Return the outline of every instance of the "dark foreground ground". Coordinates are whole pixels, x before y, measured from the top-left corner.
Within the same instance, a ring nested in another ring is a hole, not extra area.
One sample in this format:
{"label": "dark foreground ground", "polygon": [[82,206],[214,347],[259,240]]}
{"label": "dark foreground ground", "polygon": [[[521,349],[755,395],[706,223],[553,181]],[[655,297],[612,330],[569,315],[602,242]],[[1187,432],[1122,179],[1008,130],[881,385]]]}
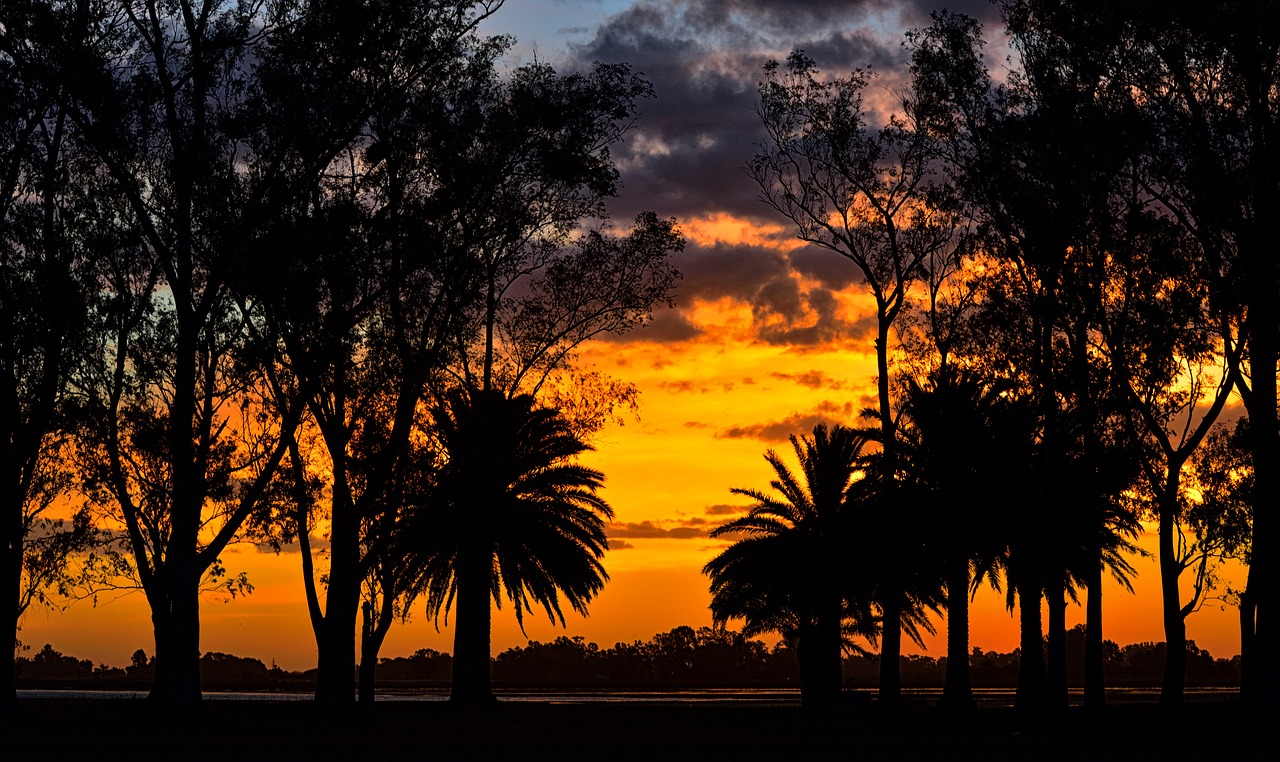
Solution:
{"label": "dark foreground ground", "polygon": [[807,711],[793,704],[707,704],[628,702],[585,704],[542,702],[503,703],[487,709],[461,710],[442,703],[382,701],[371,712],[324,713],[308,702],[260,701],[206,701],[196,719],[178,719],[141,700],[28,699],[20,703],[16,723],[7,723],[1,760],[73,759],[78,760],[313,760],[672,760],[965,759],[1275,759],[1280,750],[1280,717],[1272,711],[1244,710],[1231,701],[1197,703],[1172,712],[1149,704],[1119,704],[1094,713],[1076,707],[1060,713],[1021,713],[1009,708],[984,708],[961,714],[944,713],[924,703],[888,712],[865,700],[822,712]]}

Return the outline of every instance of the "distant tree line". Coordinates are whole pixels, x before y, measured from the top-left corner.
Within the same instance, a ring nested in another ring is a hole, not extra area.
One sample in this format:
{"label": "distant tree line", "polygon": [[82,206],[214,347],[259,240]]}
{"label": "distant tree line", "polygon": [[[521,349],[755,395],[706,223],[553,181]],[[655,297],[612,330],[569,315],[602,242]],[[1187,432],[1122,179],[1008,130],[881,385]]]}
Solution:
{"label": "distant tree line", "polygon": [[[783,641],[770,648],[760,641],[720,629],[681,626],[643,642],[619,643],[605,649],[580,637],[561,636],[548,643],[534,642],[500,652],[494,659],[493,679],[498,686],[531,690],[583,690],[720,688],[743,687],[796,687],[797,653]],[[114,685],[146,685],[153,668],[141,649],[126,668],[98,665],[61,654],[46,644],[38,653],[18,658],[19,684],[30,687],[45,685],[109,688]],[[314,685],[316,670],[294,672],[267,666],[259,660],[211,652],[200,657],[201,675],[205,685],[248,690],[308,690]],[[452,656],[429,649],[422,649],[407,657],[382,658],[378,666],[378,685],[384,689],[419,690],[447,686],[452,672]],[[1120,646],[1105,640],[1104,651],[1110,682],[1119,686],[1150,687],[1160,684],[1165,660],[1165,644],[1147,642]],[[1199,687],[1237,686],[1239,682],[1239,657],[1218,659],[1192,645],[1188,650],[1187,686]],[[1015,687],[1020,653],[986,652],[975,647],[968,659],[975,687]],[[936,688],[945,684],[947,658],[908,654],[901,661],[903,686]],[[843,657],[843,687],[866,688],[877,685],[878,665],[874,656],[853,654]],[[1075,687],[1083,684],[1084,630],[1079,624],[1068,632],[1068,680]]]}

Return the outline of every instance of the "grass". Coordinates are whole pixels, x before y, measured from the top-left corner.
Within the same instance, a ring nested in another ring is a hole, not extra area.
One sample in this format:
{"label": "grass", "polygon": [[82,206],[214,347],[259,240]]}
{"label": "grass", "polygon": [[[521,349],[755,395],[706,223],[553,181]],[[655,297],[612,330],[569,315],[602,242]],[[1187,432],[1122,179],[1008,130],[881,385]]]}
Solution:
{"label": "grass", "polygon": [[483,709],[459,709],[444,703],[381,701],[370,713],[358,707],[336,712],[305,702],[261,701],[206,701],[196,717],[176,717],[142,700],[31,700],[21,701],[2,756],[7,759],[400,760],[651,760],[960,759],[1221,759],[1272,758],[1259,750],[1274,752],[1274,713],[1245,711],[1232,701],[1197,703],[1172,711],[1148,704],[1114,705],[1096,713],[1077,708],[1060,712],[1026,713],[1007,708],[988,708],[950,715],[920,702],[887,712],[868,700],[821,711],[807,711],[792,703],[736,705],[732,704],[510,702]]}

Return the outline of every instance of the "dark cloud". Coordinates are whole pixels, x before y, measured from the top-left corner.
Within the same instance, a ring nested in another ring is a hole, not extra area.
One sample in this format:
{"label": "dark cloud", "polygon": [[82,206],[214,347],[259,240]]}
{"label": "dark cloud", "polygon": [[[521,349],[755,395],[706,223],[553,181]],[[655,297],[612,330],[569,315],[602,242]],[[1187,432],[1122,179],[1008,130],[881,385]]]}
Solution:
{"label": "dark cloud", "polygon": [[639,127],[615,152],[626,184],[621,198],[613,206],[615,214],[628,216],[643,208],[665,214],[698,215],[726,209],[740,215],[762,214],[757,189],[743,168],[764,137],[755,109],[758,83],[764,63],[802,47],[824,71],[841,72],[866,65],[885,72],[900,70],[906,58],[898,39],[882,40],[868,28],[866,11],[879,9],[883,2],[738,2],[719,0],[641,0],[603,23],[592,40],[572,48],[577,67],[595,61],[626,62],[653,82],[657,98],[644,104]]}
{"label": "dark cloud", "polygon": [[601,341],[619,344],[639,342],[676,343],[693,339],[703,332],[695,325],[679,310],[663,308],[655,311],[651,322],[643,327],[620,334],[605,334],[599,337]]}
{"label": "dark cloud", "polygon": [[864,280],[859,270],[850,260],[834,252],[813,247],[805,247],[791,252],[789,259],[793,268],[807,278],[817,281],[824,287],[835,290],[841,290],[852,286]]}
{"label": "dark cloud", "polygon": [[817,287],[804,290],[793,280],[771,283],[752,304],[759,339],[769,344],[791,346],[816,346],[843,339],[861,339],[876,328],[875,315],[864,316],[852,322],[845,321],[839,314],[839,304],[831,289]]}
{"label": "dark cloud", "polygon": [[634,549],[636,546],[623,540],[610,538],[608,542],[608,550],[617,550]]}
{"label": "dark cloud", "polygon": [[676,301],[685,305],[691,304],[694,299],[712,300],[728,297],[747,302],[752,302],[766,285],[776,281],[789,280],[791,269],[786,255],[779,251],[761,246],[717,244],[707,247],[690,244],[676,261],[683,275]]}
{"label": "dark cloud", "polygon": [[836,380],[822,371],[813,370],[802,373],[771,372],[769,377],[781,380],[790,381],[810,389],[840,389],[846,385]]}
{"label": "dark cloud", "polygon": [[704,507],[704,513],[709,516],[728,516],[742,514],[746,512],[748,508],[744,506],[725,504],[716,504]]}
{"label": "dark cloud", "polygon": [[735,426],[717,433],[717,438],[743,439],[755,439],[767,442],[785,441],[792,435],[808,435],[817,424],[842,424],[847,425],[853,423],[858,413],[853,403],[837,403],[824,400],[815,410],[808,412],[798,412],[778,421],[754,424]]}
{"label": "dark cloud", "polygon": [[640,522],[617,522],[610,524],[607,531],[612,545],[613,538],[644,539],[682,539],[703,538],[707,536],[704,519],[692,519],[684,521],[660,522],[664,524],[676,524],[669,529],[648,520]]}

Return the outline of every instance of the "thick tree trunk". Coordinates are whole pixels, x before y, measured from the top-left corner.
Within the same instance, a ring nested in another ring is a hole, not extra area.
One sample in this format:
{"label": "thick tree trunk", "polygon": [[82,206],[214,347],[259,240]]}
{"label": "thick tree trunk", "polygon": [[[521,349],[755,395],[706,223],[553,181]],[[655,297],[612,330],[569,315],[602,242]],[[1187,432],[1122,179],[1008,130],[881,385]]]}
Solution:
{"label": "thick tree trunk", "polygon": [[376,669],[378,657],[376,649],[362,649],[359,664],[359,703],[365,707],[371,707],[375,700],[375,683]]}
{"label": "thick tree trunk", "polygon": [[972,709],[975,705],[972,689],[971,672],[969,660],[969,596],[970,574],[968,558],[954,564],[947,582],[947,662],[941,706],[952,709]]}
{"label": "thick tree trunk", "polygon": [[151,604],[155,646],[153,682],[148,698],[161,707],[178,711],[184,711],[199,705],[202,697],[200,687],[200,668],[198,591],[194,583],[187,594],[164,598]]}
{"label": "thick tree trunk", "polygon": [[1084,688],[1083,705],[1087,708],[1100,708],[1105,705],[1104,661],[1103,646],[1103,564],[1100,548],[1096,557],[1089,566],[1089,577],[1087,581],[1084,676]]}
{"label": "thick tree trunk", "polygon": [[360,594],[359,547],[359,521],[345,477],[345,471],[335,465],[330,538],[331,544],[329,579],[324,616],[318,638],[324,642],[319,648],[316,696],[317,702],[333,706],[346,706],[355,702],[356,630]]}
{"label": "thick tree trunk", "polygon": [[839,617],[824,616],[813,626],[802,631],[797,643],[797,659],[799,663],[801,697],[803,706],[830,706],[840,701],[843,679],[841,656],[842,649]]}
{"label": "thick tree trunk", "polygon": [[1031,583],[1018,584],[1017,592],[1019,612],[1020,638],[1020,653],[1014,706],[1019,709],[1043,709],[1046,704],[1046,680],[1041,610],[1041,591],[1039,585]]}
{"label": "thick tree trunk", "polygon": [[451,693],[451,702],[461,705],[476,705],[493,703],[495,699],[492,691],[490,653],[492,555],[473,551],[468,555],[459,554],[456,576],[457,589],[456,602],[454,651]]}
{"label": "thick tree trunk", "polygon": [[1046,641],[1047,647],[1046,660],[1047,664],[1046,677],[1047,703],[1050,707],[1059,709],[1068,707],[1069,701],[1065,613],[1067,606],[1064,586],[1060,582],[1046,586],[1045,595],[1048,613],[1048,624]]}
{"label": "thick tree trunk", "polygon": [[1160,701],[1162,705],[1177,706],[1183,704],[1186,667],[1186,628],[1178,585],[1183,566],[1176,555],[1174,535],[1174,516],[1177,485],[1174,481],[1175,492],[1169,493],[1167,487],[1160,499],[1158,522],[1158,559],[1161,579],[1162,615],[1166,647],[1166,658],[1164,667]]}
{"label": "thick tree trunk", "polygon": [[900,671],[901,653],[901,606],[899,601],[891,596],[889,601],[882,603],[884,619],[881,640],[879,675],[878,700],[882,705],[893,706],[899,702],[901,695],[901,675]]}

